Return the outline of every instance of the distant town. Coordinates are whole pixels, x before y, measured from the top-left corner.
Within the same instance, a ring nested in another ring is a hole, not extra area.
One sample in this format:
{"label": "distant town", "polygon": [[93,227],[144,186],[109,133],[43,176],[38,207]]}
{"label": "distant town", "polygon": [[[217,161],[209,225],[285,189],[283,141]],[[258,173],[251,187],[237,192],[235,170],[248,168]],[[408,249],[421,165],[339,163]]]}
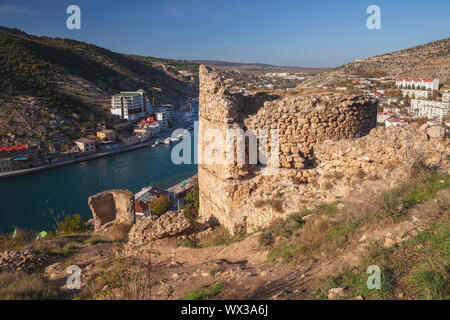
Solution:
{"label": "distant town", "polygon": [[124,121],[113,129],[104,128],[98,128],[94,134],[74,140],[70,150],[63,152],[58,151],[46,154],[39,154],[37,145],[30,145],[26,144],[0,147],[0,177],[4,177],[29,172],[75,162],[88,160],[98,157],[134,149],[138,147],[149,146],[155,147],[159,144],[168,144],[183,138],[181,137],[172,138],[170,128],[184,128],[191,131],[196,114],[194,106],[198,103],[198,98],[187,99],[184,104],[176,107],[172,104],[165,104],[159,105],[151,103],[145,91],[141,89],[134,92],[121,92],[111,96],[111,114]]}

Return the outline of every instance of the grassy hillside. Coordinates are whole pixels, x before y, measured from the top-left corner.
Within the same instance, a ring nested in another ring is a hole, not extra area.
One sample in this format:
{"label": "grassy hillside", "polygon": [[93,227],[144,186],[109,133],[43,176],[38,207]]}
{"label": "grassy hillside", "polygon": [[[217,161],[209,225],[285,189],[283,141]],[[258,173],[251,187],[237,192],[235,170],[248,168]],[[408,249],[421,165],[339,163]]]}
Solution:
{"label": "grassy hillside", "polygon": [[330,84],[344,76],[349,75],[368,77],[378,77],[383,76],[395,78],[396,77],[420,77],[439,78],[441,83],[450,84],[450,38],[440,40],[383,55],[380,55],[349,63],[337,68],[330,72],[319,75],[305,82],[306,86],[322,85]]}
{"label": "grassy hillside", "polygon": [[[0,114],[1,144],[30,143],[44,143],[59,130],[56,140],[63,144],[72,139],[83,135],[83,130],[98,123],[104,123],[111,120],[107,109],[110,95],[121,90],[136,90],[143,87],[158,103],[168,102],[177,103],[188,97],[195,95],[196,79],[184,79],[176,70],[186,70],[186,66],[195,70],[195,64],[119,54],[94,45],[69,39],[38,37],[27,34],[19,30],[0,27]],[[166,68],[164,63],[168,63],[170,67]],[[39,133],[37,138],[35,132]]]}

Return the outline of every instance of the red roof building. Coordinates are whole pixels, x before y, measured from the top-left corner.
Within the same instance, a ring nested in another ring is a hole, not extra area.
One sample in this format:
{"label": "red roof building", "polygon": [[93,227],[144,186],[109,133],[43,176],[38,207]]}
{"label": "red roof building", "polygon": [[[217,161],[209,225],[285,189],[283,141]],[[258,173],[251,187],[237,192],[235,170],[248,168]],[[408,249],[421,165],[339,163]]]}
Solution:
{"label": "red roof building", "polygon": [[27,144],[22,144],[24,145],[19,145],[8,147],[0,147],[0,152],[11,152],[25,150],[29,149]]}

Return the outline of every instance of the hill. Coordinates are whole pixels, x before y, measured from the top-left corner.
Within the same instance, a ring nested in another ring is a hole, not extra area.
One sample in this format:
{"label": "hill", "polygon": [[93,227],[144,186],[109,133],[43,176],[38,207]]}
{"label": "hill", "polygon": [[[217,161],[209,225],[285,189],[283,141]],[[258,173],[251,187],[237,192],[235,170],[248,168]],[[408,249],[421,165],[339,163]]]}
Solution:
{"label": "hill", "polygon": [[328,85],[336,82],[349,75],[368,77],[387,77],[391,78],[400,77],[414,77],[439,78],[441,83],[450,84],[450,38],[444,39],[398,51],[359,60],[346,64],[331,71],[317,76],[306,81],[302,86]]}
{"label": "hill", "polygon": [[328,68],[311,68],[292,66],[279,66],[267,64],[257,63],[246,63],[232,62],[209,60],[192,60],[192,62],[201,64],[212,67],[219,70],[226,71],[237,71],[243,74],[260,75],[264,74],[268,72],[283,72],[302,73],[315,74],[331,70]]}
{"label": "hill", "polygon": [[39,37],[27,34],[19,30],[0,27],[0,110],[1,144],[36,143],[42,146],[48,144],[49,149],[54,149],[77,137],[84,136],[83,132],[100,124],[109,124],[112,120],[108,110],[110,95],[119,91],[143,89],[159,103],[177,103],[196,94],[196,78],[182,76],[177,70],[196,69],[196,64],[169,60],[120,54],[94,45],[69,39]]}

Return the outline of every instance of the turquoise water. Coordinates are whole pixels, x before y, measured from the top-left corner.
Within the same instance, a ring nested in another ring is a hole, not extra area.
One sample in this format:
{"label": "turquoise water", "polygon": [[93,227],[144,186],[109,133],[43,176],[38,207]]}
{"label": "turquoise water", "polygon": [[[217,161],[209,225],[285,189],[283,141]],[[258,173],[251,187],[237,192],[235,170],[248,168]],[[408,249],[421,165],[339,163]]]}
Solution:
{"label": "turquoise water", "polygon": [[[11,232],[16,227],[37,230],[44,230],[55,227],[54,216],[61,219],[64,215],[78,213],[86,217],[92,217],[88,204],[88,197],[99,192],[110,189],[127,189],[133,192],[137,192],[146,186],[153,184],[163,188],[167,188],[197,173],[197,165],[173,164],[171,160],[171,150],[177,144],[175,143],[170,146],[162,145],[155,148],[148,147],[116,155],[22,176],[0,180],[0,232]],[[49,213],[53,210],[53,215]],[[192,133],[192,142],[194,138]]]}

